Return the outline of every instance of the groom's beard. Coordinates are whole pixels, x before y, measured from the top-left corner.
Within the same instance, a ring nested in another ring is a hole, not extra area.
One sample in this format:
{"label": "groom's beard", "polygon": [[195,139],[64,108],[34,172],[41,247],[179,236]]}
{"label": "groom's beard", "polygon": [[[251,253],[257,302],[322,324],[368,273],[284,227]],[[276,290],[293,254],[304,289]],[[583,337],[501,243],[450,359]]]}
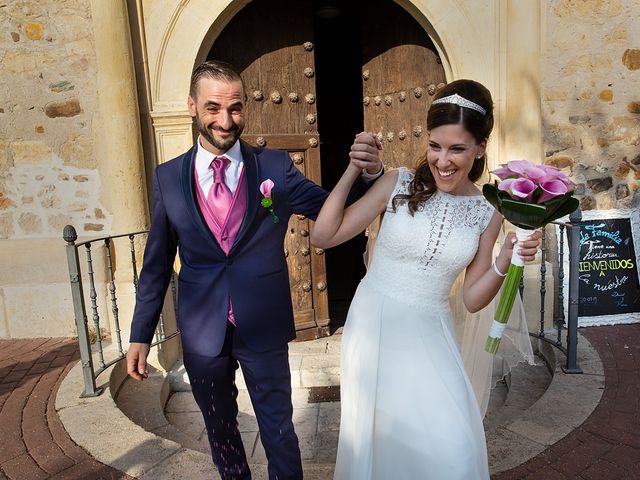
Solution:
{"label": "groom's beard", "polygon": [[[241,135],[243,128],[236,124],[234,124],[230,129],[226,130],[214,124],[209,125],[208,127],[204,125],[199,116],[195,116],[195,120],[197,129],[199,133],[206,141],[219,150],[225,152],[233,146]],[[228,138],[220,138],[215,135],[216,130],[217,131],[227,132],[231,134]]]}

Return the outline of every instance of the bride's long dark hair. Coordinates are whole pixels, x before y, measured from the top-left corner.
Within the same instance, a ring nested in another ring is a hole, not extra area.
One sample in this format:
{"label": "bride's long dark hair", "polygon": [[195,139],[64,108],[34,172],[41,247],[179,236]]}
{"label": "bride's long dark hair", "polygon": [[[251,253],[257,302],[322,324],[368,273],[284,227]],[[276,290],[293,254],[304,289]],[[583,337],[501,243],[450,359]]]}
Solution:
{"label": "bride's long dark hair", "polygon": [[[427,127],[429,131],[440,126],[452,124],[461,124],[474,138],[478,144],[488,139],[492,131],[494,122],[492,97],[488,89],[481,84],[473,80],[461,79],[448,84],[437,93],[433,100],[455,94],[459,95],[479,105],[486,110],[486,115],[475,110],[454,104],[446,103],[431,105],[427,117]],[[436,192],[437,188],[435,180],[428,165],[426,151],[417,168],[407,194],[397,194],[393,199],[392,204],[395,211],[398,204],[406,202],[411,215]],[[474,183],[481,178],[486,166],[486,153],[481,157],[476,159],[467,177]]]}

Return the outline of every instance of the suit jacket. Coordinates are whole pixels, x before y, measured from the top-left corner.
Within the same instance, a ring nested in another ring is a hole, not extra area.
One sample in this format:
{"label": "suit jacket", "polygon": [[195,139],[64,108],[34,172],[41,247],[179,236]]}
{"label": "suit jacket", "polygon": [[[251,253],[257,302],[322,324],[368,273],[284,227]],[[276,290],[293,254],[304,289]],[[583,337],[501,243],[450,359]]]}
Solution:
{"label": "suit jacket", "polygon": [[[224,341],[228,319],[228,298],[232,299],[234,316],[238,332],[249,347],[258,352],[280,347],[296,337],[287,266],[283,245],[289,218],[294,212],[315,220],[328,193],[303,175],[292,163],[287,152],[265,149],[255,149],[241,141],[247,187],[247,209],[234,244],[228,255],[223,252],[207,225],[197,205],[194,176],[195,146],[184,154],[157,167],[154,173],[152,221],[145,250],[138,288],[130,338],[131,342],[151,343],[173,269],[176,249],[180,256],[178,322],[184,351],[207,356],[218,356]],[[270,178],[275,184],[272,190],[273,208],[281,222],[275,224],[267,209],[260,205],[259,184]],[[357,198],[367,189],[366,183],[359,179],[352,190],[350,198]]]}

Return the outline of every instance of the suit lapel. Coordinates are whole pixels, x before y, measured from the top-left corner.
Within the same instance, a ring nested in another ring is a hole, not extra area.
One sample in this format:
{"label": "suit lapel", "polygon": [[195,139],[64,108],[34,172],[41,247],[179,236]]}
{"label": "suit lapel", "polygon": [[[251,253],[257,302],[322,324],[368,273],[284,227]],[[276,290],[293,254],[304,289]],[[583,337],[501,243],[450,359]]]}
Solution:
{"label": "suit lapel", "polygon": [[237,235],[233,246],[230,253],[233,253],[247,232],[256,215],[260,201],[258,179],[259,181],[259,167],[255,150],[248,144],[241,140],[240,142],[244,165],[244,174],[247,185],[247,208],[239,231]]}
{"label": "suit lapel", "polygon": [[195,188],[195,158],[197,150],[195,145],[191,150],[186,153],[183,158],[181,174],[181,188],[188,211],[193,221],[204,236],[209,239],[211,244],[215,248],[215,252],[224,257],[225,255],[208,226],[199,208]]}

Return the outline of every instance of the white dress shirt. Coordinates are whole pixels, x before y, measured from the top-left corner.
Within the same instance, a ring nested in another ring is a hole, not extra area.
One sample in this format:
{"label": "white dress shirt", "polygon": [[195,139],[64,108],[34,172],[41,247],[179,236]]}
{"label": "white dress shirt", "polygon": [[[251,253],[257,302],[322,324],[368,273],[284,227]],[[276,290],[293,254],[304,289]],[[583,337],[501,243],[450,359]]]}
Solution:
{"label": "white dress shirt", "polygon": [[229,163],[226,168],[224,174],[224,180],[233,195],[235,193],[241,173],[244,167],[242,154],[239,140],[227,151],[222,155],[216,155],[203,148],[198,137],[195,167],[199,184],[206,198],[213,183],[213,169],[210,167],[213,160],[219,156],[223,156],[229,159]]}

